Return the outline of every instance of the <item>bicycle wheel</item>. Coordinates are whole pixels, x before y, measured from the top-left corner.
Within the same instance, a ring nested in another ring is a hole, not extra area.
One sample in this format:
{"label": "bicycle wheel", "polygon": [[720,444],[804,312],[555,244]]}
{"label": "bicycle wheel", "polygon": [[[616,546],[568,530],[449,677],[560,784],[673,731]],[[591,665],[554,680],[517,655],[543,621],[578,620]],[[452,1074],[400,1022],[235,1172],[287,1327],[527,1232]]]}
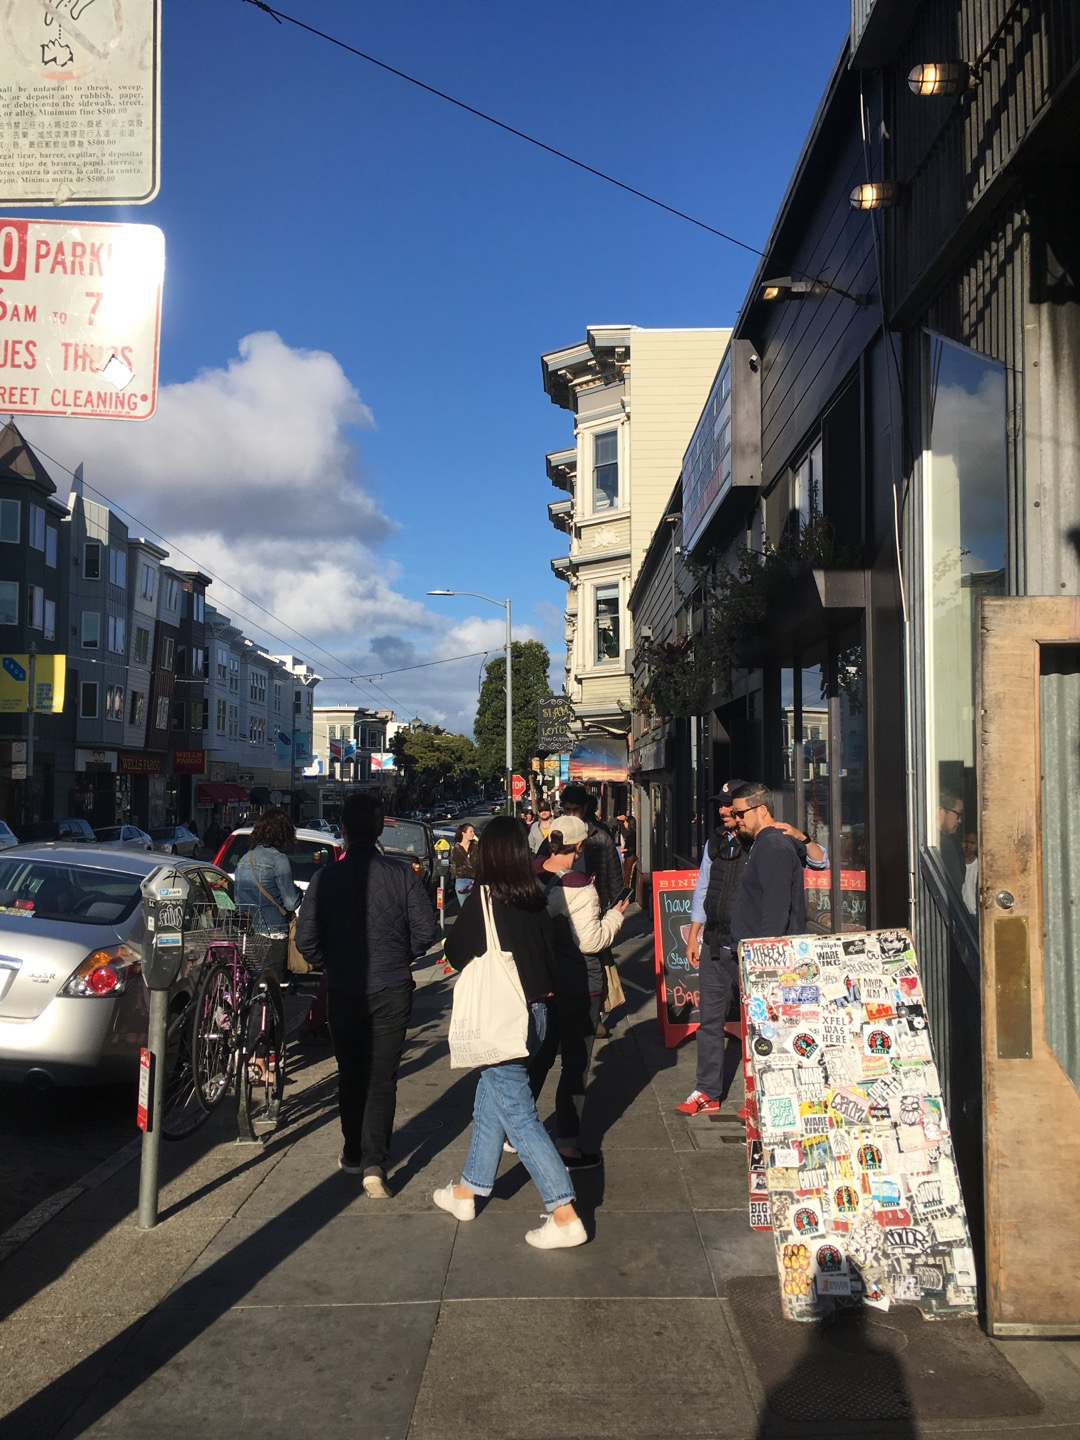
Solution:
{"label": "bicycle wheel", "polygon": [[208,1119],[209,1112],[197,1098],[192,1059],[192,1022],[194,1003],[190,1000],[175,1008],[169,1017],[166,1034],[165,1071],[165,1086],[162,1098],[161,1134],[163,1139],[172,1141],[184,1139]]}
{"label": "bicycle wheel", "polygon": [[205,968],[200,980],[192,1010],[191,1035],[191,1052],[194,1090],[197,1101],[207,1114],[221,1102],[228,1088],[232,1070],[233,1054],[238,1042],[237,1009],[233,976],[230,967],[218,962]]}
{"label": "bicycle wheel", "polygon": [[245,1010],[241,1074],[239,1082],[239,1123],[242,1136],[253,1137],[257,1126],[265,1129],[278,1123],[285,1080],[284,1059],[285,1037],[284,1007],[278,982],[272,977],[263,976],[255,983]]}

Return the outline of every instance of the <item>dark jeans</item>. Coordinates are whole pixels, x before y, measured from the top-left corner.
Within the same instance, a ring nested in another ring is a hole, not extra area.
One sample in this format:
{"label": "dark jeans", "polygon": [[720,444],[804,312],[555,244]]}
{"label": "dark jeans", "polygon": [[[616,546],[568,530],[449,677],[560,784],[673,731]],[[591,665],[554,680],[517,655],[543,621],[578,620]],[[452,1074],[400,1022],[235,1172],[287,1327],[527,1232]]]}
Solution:
{"label": "dark jeans", "polygon": [[588,1073],[601,1004],[600,995],[582,994],[550,1001],[548,1032],[538,1052],[529,1062],[529,1083],[534,1098],[538,1098],[556,1057],[561,1055],[561,1069],[556,1091],[556,1138],[559,1143],[576,1142],[580,1134],[580,1124]]}
{"label": "dark jeans", "polygon": [[404,1047],[414,987],[411,979],[407,986],[358,997],[329,991],[327,999],[328,1020],[338,1068],[339,1115],[344,1144],[342,1153],[348,1162],[362,1165],[365,1170],[386,1170],[395,1115],[397,1074]]}
{"label": "dark jeans", "polygon": [[725,947],[717,947],[715,956],[707,946],[702,948],[699,967],[699,1028],[697,1032],[696,1088],[713,1099],[725,1100],[741,1062],[741,1045],[725,1034],[724,1027],[732,1000],[739,994],[738,963],[732,951]]}

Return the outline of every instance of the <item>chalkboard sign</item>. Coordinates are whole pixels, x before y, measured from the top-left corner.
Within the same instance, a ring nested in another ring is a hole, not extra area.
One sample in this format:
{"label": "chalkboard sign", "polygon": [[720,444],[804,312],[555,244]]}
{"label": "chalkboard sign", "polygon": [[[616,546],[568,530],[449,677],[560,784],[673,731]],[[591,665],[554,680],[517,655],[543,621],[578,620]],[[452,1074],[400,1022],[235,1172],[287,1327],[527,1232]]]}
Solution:
{"label": "chalkboard sign", "polygon": [[654,934],[658,1021],[666,1047],[674,1047],[697,1028],[699,1020],[699,982],[697,965],[691,967],[686,954],[692,898],[698,871],[657,871],[651,877],[654,914]]}

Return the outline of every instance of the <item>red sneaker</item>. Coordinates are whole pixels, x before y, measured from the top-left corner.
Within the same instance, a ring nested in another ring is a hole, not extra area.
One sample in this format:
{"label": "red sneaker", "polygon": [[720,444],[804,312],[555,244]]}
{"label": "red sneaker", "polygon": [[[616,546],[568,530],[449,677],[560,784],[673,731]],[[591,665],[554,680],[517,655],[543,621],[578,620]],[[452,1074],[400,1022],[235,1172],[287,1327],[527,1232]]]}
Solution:
{"label": "red sneaker", "polygon": [[688,1115],[695,1115],[707,1112],[718,1112],[721,1108],[721,1101],[711,1099],[703,1092],[695,1090],[684,1102],[674,1107],[676,1112]]}

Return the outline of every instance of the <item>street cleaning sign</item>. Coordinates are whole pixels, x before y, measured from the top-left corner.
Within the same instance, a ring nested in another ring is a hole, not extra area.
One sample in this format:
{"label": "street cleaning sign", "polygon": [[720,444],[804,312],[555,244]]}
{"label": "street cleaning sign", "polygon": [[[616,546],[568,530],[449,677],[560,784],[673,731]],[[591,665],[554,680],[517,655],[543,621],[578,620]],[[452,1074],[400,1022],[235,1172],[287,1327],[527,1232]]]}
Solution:
{"label": "street cleaning sign", "polygon": [[160,0],[0,0],[0,205],[34,206],[143,204],[155,198],[160,184]]}
{"label": "street cleaning sign", "polygon": [[164,236],[156,226],[0,218],[0,411],[70,417],[145,420],[156,409],[161,303],[164,266]]}

